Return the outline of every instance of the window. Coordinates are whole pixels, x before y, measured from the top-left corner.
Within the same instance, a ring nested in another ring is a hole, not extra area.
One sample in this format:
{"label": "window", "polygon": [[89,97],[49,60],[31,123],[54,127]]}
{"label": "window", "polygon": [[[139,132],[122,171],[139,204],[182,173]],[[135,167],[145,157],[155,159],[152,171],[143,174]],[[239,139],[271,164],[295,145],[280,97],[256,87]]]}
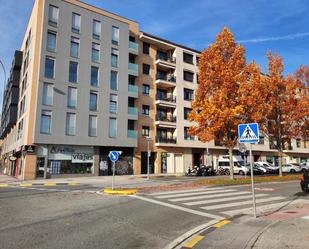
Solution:
{"label": "window", "polygon": [[45,134],[51,134],[51,122],[52,112],[50,111],[42,111],[41,118],[41,122],[40,133]]}
{"label": "window", "polygon": [[92,137],[97,136],[97,116],[90,115],[89,118],[89,124],[88,131],[88,135]]}
{"label": "window", "polygon": [[149,116],[149,112],[150,108],[149,105],[142,105],[142,114],[145,115]]}
{"label": "window", "polygon": [[91,86],[98,86],[98,82],[99,68],[95,67],[92,66],[91,69]]}
{"label": "window", "polygon": [[117,113],[117,95],[113,94],[110,94],[110,109],[109,107],[110,113]]}
{"label": "window", "polygon": [[183,52],[183,61],[190,64],[193,64],[193,56],[194,55],[190,54]]}
{"label": "window", "polygon": [[117,119],[115,118],[109,118],[109,137],[111,138],[115,138],[117,135]]}
{"label": "window", "polygon": [[67,113],[66,118],[66,135],[70,135],[71,136],[76,135],[76,114],[72,113]]}
{"label": "window", "polygon": [[45,62],[45,77],[48,78],[53,79],[54,77],[54,71],[55,63],[55,59],[50,57],[46,57]]}
{"label": "window", "polygon": [[56,33],[51,31],[48,31],[47,36],[46,50],[50,52],[55,52],[56,50]]}
{"label": "window", "polygon": [[110,86],[111,90],[113,90],[117,91],[118,89],[118,73],[115,71],[111,71]]}
{"label": "window", "polygon": [[118,45],[119,41],[119,28],[114,26],[112,26],[112,44],[117,45]]}
{"label": "window", "polygon": [[183,77],[185,81],[193,82],[194,74],[194,73],[187,71],[183,71]]}
{"label": "window", "polygon": [[76,108],[77,106],[77,88],[72,87],[68,87],[67,105],[70,108]]}
{"label": "window", "polygon": [[70,56],[74,58],[78,58],[79,54],[79,39],[74,37],[71,37],[70,52]]}
{"label": "window", "polygon": [[301,147],[301,139],[296,139],[296,147],[299,148]]}
{"label": "window", "polygon": [[96,20],[93,20],[93,38],[98,39],[100,39],[101,33],[101,22]]}
{"label": "window", "polygon": [[142,87],[142,94],[145,95],[149,95],[150,89],[150,85],[146,84],[143,84]]}
{"label": "window", "polygon": [[190,108],[184,108],[184,119],[187,120],[188,120],[189,113],[193,110]]}
{"label": "window", "polygon": [[94,62],[99,63],[100,57],[99,52],[100,54],[100,45],[95,43],[92,43],[92,55],[91,53],[92,62]]}
{"label": "window", "polygon": [[143,53],[145,54],[149,54],[150,46],[150,44],[146,42],[143,42]]}
{"label": "window", "polygon": [[97,109],[97,93],[94,92],[90,92],[90,94],[89,107],[90,111],[96,111]]}
{"label": "window", "polygon": [[149,137],[149,133],[150,129],[149,126],[142,126],[142,136]]}
{"label": "window", "polygon": [[189,127],[184,127],[184,139],[187,140],[194,140],[194,136],[189,134]]}
{"label": "window", "polygon": [[264,136],[259,136],[259,140],[258,144],[262,144],[263,146],[264,142]]}
{"label": "window", "polygon": [[111,51],[111,66],[116,67],[118,67],[118,59],[119,51],[116,49],[112,48]]}
{"label": "window", "polygon": [[53,26],[57,26],[58,25],[59,13],[59,8],[55,6],[51,5],[49,5],[49,17],[48,21],[49,25]]}
{"label": "window", "polygon": [[22,138],[23,132],[23,120],[22,118],[18,125],[18,126],[17,140],[20,140],[18,139]]}
{"label": "window", "polygon": [[19,116],[17,117],[21,117],[21,116],[24,112],[25,110],[26,96],[27,95],[25,95],[20,103],[19,110]]}
{"label": "window", "polygon": [[72,14],[72,32],[78,33],[80,32],[81,20],[81,16],[79,14],[73,13]]}
{"label": "window", "polygon": [[194,97],[194,95],[192,94],[194,94],[193,90],[185,88],[184,89],[184,100],[187,100],[192,101]]}
{"label": "window", "polygon": [[73,62],[71,61],[69,65],[69,82],[75,83],[77,82],[77,78],[78,64],[77,62]]}
{"label": "window", "polygon": [[49,105],[49,106],[53,105],[53,85],[48,83],[44,83],[43,85],[43,89],[42,104],[45,105]]}
{"label": "window", "polygon": [[143,74],[149,75],[150,67],[150,65],[148,64],[143,64]]}

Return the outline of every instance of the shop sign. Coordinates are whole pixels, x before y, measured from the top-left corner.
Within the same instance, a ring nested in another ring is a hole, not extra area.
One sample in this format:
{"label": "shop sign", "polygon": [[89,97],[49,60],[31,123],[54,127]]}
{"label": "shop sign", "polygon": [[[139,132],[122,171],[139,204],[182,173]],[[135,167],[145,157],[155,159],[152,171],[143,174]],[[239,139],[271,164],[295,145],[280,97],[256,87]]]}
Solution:
{"label": "shop sign", "polygon": [[50,150],[50,153],[53,154],[70,154],[74,152],[74,149],[69,147],[68,147],[52,146]]}
{"label": "shop sign", "polygon": [[9,155],[9,160],[12,161],[16,161],[17,157],[16,157],[12,155],[10,157]]}
{"label": "shop sign", "polygon": [[35,154],[35,146],[31,145],[24,145],[22,149],[24,153],[25,152],[28,154]]}
{"label": "shop sign", "polygon": [[90,153],[72,153],[72,163],[93,163],[93,155]]}

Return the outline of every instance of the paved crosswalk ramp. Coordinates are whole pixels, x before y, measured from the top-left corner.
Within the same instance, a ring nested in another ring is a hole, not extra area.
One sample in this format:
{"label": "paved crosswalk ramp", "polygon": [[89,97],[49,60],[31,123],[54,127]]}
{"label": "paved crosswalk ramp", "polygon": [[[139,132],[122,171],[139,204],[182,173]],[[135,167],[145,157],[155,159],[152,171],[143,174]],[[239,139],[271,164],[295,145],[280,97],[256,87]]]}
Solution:
{"label": "paved crosswalk ramp", "polygon": [[[160,202],[169,203],[175,205],[202,212],[217,214],[226,217],[230,217],[241,214],[252,214],[252,195],[250,190],[244,190],[228,187],[206,187],[204,188],[186,190],[172,191],[150,194],[147,197],[151,198]],[[291,204],[309,202],[308,200],[300,199],[295,200],[290,197],[277,195],[276,193],[258,192],[256,194],[257,213],[260,213],[278,210]]]}

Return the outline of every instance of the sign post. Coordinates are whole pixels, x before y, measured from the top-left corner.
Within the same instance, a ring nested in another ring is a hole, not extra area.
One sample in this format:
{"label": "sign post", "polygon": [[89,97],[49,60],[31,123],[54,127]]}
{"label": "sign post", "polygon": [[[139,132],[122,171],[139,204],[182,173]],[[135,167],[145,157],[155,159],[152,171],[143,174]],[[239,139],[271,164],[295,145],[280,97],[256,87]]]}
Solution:
{"label": "sign post", "polygon": [[119,158],[119,152],[117,151],[110,151],[108,157],[109,155],[109,157],[112,162],[112,166],[113,164],[112,168],[113,172],[112,181],[112,190],[114,190],[115,180],[115,164],[116,162]]}
{"label": "sign post", "polygon": [[249,124],[242,124],[238,125],[238,129],[239,143],[248,143],[250,144],[249,155],[250,161],[251,181],[252,191],[253,209],[253,213],[255,219],[257,217],[256,212],[256,207],[255,190],[254,186],[253,169],[252,147],[252,143],[257,143],[259,140],[259,128],[257,123],[251,123]]}

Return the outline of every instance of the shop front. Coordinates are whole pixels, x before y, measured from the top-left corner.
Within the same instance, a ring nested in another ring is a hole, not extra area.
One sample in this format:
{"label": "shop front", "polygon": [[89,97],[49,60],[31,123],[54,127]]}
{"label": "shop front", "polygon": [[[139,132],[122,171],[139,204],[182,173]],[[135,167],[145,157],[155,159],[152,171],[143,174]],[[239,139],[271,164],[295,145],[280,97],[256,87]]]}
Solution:
{"label": "shop front", "polygon": [[[93,147],[78,146],[47,145],[49,146],[39,146],[37,150],[37,177],[42,177],[44,174],[44,166],[47,162],[47,174],[51,177],[57,177],[72,175],[72,176],[83,175],[92,175],[94,172],[94,151]],[[45,159],[48,158],[48,160]]]}

